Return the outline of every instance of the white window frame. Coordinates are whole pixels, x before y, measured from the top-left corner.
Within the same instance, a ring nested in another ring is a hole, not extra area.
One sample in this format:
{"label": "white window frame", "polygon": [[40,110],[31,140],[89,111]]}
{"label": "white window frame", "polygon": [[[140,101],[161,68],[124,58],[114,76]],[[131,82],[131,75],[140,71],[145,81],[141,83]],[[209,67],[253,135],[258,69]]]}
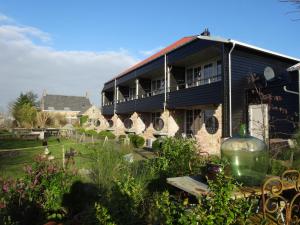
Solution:
{"label": "white window frame", "polygon": [[[192,115],[193,121],[195,121],[196,117],[195,111],[201,111],[199,112],[200,116],[200,119],[203,115],[203,110],[198,108],[195,108],[191,109],[186,109],[184,115],[184,132],[187,136],[188,127],[187,129],[187,113],[188,111],[192,111]],[[195,135],[196,133],[195,126],[193,126],[191,130],[192,130],[192,135]]]}
{"label": "white window frame", "polygon": [[[151,80],[151,91],[152,95],[155,95],[163,93],[165,88],[165,81],[164,77],[159,77],[161,78],[156,78]],[[157,88],[157,85],[158,81],[160,81],[160,85],[159,86],[161,87]],[[155,87],[153,86],[153,82],[155,83]]]}
{"label": "white window frame", "polygon": [[[208,80],[208,82],[206,82],[206,80],[204,77],[204,66],[211,64],[213,65],[212,71],[213,69],[213,74],[211,77],[216,77],[220,74],[217,74],[217,62],[220,61],[221,61],[221,65],[223,68],[222,61],[218,56],[217,58],[213,58],[209,60],[205,61],[189,66],[185,68],[185,88],[188,88],[197,86],[208,83],[212,83],[218,81],[219,81],[219,79],[215,80]],[[193,81],[191,85],[188,84],[188,75],[187,71],[190,69],[194,70],[193,71]],[[195,68],[197,68],[200,67],[201,79],[199,80],[195,79],[195,73],[194,75]],[[204,84],[203,82],[204,80]]]}

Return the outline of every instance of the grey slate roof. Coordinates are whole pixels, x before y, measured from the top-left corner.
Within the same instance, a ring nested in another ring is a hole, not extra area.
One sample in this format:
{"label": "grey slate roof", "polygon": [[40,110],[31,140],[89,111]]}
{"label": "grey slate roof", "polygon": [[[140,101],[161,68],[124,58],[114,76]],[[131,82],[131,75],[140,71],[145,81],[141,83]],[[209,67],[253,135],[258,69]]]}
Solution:
{"label": "grey slate roof", "polygon": [[51,110],[61,110],[80,111],[84,111],[91,107],[91,104],[88,98],[83,96],[73,96],[55,95],[45,95],[44,97],[43,95],[44,110],[50,110],[52,106],[54,108]]}

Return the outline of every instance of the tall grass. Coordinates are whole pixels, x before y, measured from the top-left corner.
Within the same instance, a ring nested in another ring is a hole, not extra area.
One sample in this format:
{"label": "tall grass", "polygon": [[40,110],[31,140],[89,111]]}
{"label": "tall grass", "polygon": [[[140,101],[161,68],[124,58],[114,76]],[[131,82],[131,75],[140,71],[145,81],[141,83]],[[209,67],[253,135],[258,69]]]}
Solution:
{"label": "tall grass", "polygon": [[129,170],[129,163],[124,159],[124,155],[131,153],[131,149],[130,146],[124,145],[117,145],[111,142],[105,142],[107,143],[102,143],[94,145],[93,150],[91,154],[91,160],[92,158],[91,166],[90,177],[94,183],[98,186],[99,189],[107,191],[111,189],[114,181],[120,179],[123,174]]}

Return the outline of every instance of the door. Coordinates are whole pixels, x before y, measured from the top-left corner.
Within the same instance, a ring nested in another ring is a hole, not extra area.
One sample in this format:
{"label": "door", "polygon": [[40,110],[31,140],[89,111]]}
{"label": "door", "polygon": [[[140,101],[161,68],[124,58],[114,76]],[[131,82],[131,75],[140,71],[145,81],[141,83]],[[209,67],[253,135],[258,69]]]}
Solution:
{"label": "door", "polygon": [[262,140],[263,140],[267,143],[268,143],[269,133],[269,120],[268,105],[266,104],[252,104],[248,106],[249,124],[248,124],[250,135]]}

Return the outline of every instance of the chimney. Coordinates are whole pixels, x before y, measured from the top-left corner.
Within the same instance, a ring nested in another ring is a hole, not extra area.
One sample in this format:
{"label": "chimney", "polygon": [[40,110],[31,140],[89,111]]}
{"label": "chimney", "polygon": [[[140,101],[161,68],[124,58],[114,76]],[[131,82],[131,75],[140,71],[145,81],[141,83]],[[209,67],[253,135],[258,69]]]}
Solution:
{"label": "chimney", "polygon": [[210,36],[210,32],[207,27],[206,29],[205,27],[204,31],[199,35],[204,36]]}
{"label": "chimney", "polygon": [[45,89],[44,88],[42,96],[45,97],[47,94],[47,90]]}
{"label": "chimney", "polygon": [[86,90],[85,96],[88,100],[89,96],[89,95],[87,91]]}

